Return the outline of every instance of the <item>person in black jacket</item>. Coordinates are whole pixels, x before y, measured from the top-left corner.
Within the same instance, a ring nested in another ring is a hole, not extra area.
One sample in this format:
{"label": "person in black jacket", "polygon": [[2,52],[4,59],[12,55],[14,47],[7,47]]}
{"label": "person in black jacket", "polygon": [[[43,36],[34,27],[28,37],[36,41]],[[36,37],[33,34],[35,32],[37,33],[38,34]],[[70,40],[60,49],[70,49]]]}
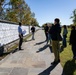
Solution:
{"label": "person in black jacket", "polygon": [[72,28],[70,36],[70,45],[72,45],[73,58],[76,59],[76,33],[75,26],[72,26]]}
{"label": "person in black jacket", "polygon": [[32,36],[32,40],[35,40],[34,35],[35,31],[35,27],[33,25],[31,28]]}
{"label": "person in black jacket", "polygon": [[48,43],[48,32],[49,28],[47,24],[45,24],[44,30],[45,32],[46,40]]}
{"label": "person in black jacket", "polygon": [[59,49],[59,38],[58,38],[61,32],[61,28],[59,22],[60,24],[60,21],[57,17],[54,21],[54,24],[50,30],[51,37],[52,41],[52,51],[54,52],[54,56],[55,56],[54,62],[51,63],[52,65],[57,64],[60,62]]}

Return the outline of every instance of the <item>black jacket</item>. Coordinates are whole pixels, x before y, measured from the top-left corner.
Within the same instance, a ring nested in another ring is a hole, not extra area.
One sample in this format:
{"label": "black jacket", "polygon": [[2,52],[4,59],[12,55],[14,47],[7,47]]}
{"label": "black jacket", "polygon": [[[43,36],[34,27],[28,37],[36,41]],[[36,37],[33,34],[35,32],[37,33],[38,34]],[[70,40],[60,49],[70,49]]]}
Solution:
{"label": "black jacket", "polygon": [[45,33],[48,32],[49,28],[50,27],[46,26],[44,27]]}
{"label": "black jacket", "polygon": [[76,30],[72,30],[71,32],[70,39],[70,44],[76,44]]}
{"label": "black jacket", "polygon": [[35,27],[32,27],[31,30],[33,32],[35,32]]}
{"label": "black jacket", "polygon": [[61,32],[61,28],[59,24],[55,24],[57,25],[53,25],[49,32],[51,35],[52,40],[58,41],[59,40],[58,37],[59,36]]}

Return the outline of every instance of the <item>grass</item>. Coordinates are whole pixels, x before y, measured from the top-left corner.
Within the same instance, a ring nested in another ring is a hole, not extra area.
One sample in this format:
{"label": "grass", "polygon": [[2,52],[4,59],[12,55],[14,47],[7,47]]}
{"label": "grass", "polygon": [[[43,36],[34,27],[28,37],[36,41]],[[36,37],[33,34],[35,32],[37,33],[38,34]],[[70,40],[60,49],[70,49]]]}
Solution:
{"label": "grass", "polygon": [[71,30],[69,29],[68,29],[67,42],[67,46],[68,47],[64,48],[63,52],[61,52],[60,56],[61,60],[61,64],[63,67],[63,71],[65,74],[66,75],[76,75],[76,60],[73,60],[73,56],[72,52],[71,47],[69,44],[69,38]]}
{"label": "grass", "polygon": [[31,34],[30,34],[26,36],[26,39],[25,37],[23,41],[27,42],[27,40],[30,36],[31,38]]}

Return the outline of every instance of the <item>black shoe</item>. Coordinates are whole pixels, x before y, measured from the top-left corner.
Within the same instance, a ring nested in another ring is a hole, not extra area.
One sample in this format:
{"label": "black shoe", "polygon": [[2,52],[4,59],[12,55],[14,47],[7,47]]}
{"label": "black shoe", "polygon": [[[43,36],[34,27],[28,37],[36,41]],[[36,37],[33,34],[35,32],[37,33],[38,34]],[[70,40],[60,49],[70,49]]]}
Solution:
{"label": "black shoe", "polygon": [[18,49],[21,50],[25,50],[23,49]]}
{"label": "black shoe", "polygon": [[39,53],[41,51],[36,51],[36,53]]}

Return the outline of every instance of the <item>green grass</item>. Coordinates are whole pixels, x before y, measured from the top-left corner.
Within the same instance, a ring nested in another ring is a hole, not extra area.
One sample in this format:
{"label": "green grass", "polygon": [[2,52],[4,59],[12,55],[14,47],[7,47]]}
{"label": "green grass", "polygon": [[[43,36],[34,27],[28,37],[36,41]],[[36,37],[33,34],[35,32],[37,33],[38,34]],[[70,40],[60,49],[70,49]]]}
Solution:
{"label": "green grass", "polygon": [[27,42],[27,40],[30,36],[31,38],[31,34],[30,34],[26,36],[27,37],[22,40],[25,42]]}
{"label": "green grass", "polygon": [[60,55],[61,63],[62,67],[63,65],[63,71],[65,74],[66,75],[76,75],[76,60],[73,60],[73,56],[72,52],[71,47],[69,44],[69,40],[70,34],[71,29],[68,29],[67,42],[67,46],[68,47],[64,48],[63,53],[62,51]]}

